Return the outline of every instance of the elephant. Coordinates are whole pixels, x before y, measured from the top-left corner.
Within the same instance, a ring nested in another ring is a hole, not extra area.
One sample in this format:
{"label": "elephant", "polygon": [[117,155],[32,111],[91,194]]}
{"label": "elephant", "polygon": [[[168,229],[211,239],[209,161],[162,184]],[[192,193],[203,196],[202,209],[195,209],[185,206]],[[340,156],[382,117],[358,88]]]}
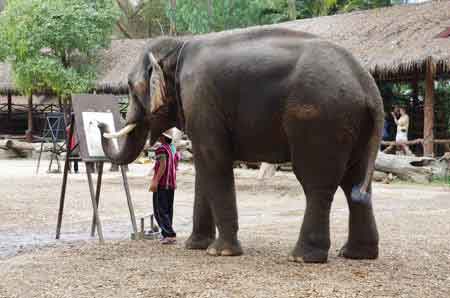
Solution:
{"label": "elephant", "polygon": [[[378,233],[372,205],[371,182],[382,131],[384,114],[382,99],[374,79],[346,49],[311,34],[283,28],[264,27],[189,37],[160,37],[150,41],[129,74],[130,103],[126,118],[127,125],[118,132],[110,132],[106,125],[100,124],[104,153],[116,164],[127,164],[137,158],[150,134],[150,143],[154,144],[163,131],[174,126],[185,132],[192,142],[195,172],[195,189],[192,232],[184,245],[189,249],[204,249],[209,256],[237,256],[243,253],[238,236],[238,218],[233,167],[233,161],[280,163],[292,162],[294,174],[302,186],[306,197],[305,212],[298,239],[288,259],[295,262],[316,263],[327,263],[330,244],[330,209],[337,187],[343,188],[349,208],[349,226],[348,237],[340,252],[340,256],[353,259],[376,259],[378,255]],[[113,146],[112,138],[119,138],[120,148]]]}

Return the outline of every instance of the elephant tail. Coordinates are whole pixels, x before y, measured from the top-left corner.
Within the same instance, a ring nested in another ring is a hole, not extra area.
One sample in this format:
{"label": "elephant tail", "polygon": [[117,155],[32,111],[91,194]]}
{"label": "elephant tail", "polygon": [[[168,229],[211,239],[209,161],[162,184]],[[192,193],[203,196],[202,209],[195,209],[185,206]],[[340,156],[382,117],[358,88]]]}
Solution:
{"label": "elephant tail", "polygon": [[353,187],[351,195],[352,200],[356,202],[369,202],[371,198],[370,186],[375,168],[375,163],[379,149],[380,143],[382,139],[382,133],[384,122],[384,110],[382,98],[375,84],[375,92],[376,96],[370,97],[367,98],[367,103],[372,122],[372,131],[367,144],[367,164],[365,176],[362,184]]}

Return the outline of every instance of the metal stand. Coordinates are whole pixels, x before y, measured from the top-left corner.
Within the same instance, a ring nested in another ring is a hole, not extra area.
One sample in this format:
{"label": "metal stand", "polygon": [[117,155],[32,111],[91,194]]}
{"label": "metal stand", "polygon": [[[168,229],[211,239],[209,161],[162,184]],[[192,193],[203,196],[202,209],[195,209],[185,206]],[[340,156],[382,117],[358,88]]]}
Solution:
{"label": "metal stand", "polygon": [[59,140],[65,140],[65,130],[64,113],[48,113],[46,116],[46,123],[42,132],[41,141],[40,151],[36,171],[37,175],[39,171],[40,164],[43,148],[45,142],[52,142],[51,157],[48,172],[51,173],[51,167],[54,160],[56,161],[57,165],[57,173],[61,172],[60,160],[59,159],[60,154],[64,151],[64,146],[60,146],[58,143]]}

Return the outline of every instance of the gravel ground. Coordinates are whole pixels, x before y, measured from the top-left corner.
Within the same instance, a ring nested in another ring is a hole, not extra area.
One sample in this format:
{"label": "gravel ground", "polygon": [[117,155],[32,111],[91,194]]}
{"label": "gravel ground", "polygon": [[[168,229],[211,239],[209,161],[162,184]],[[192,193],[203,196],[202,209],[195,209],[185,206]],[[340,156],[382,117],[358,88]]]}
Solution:
{"label": "gravel ground", "polygon": [[[183,241],[189,235],[191,224],[194,173],[190,165],[183,165],[179,173],[179,187],[176,194],[175,224],[180,240],[177,245],[166,247],[154,241],[129,241],[130,226],[124,193],[118,174],[106,173],[101,200],[100,213],[103,222],[106,244],[102,245],[88,236],[92,214],[88,189],[84,173],[70,176],[67,194],[61,241],[53,241],[62,176],[45,174],[34,175],[35,162],[0,160],[0,297],[109,297],[343,297],[450,297],[450,189],[446,187],[407,185],[390,185],[374,184],[374,204],[380,235],[380,259],[372,261],[353,261],[337,257],[338,249],[344,244],[347,234],[348,211],[342,191],[336,194],[331,217],[331,246],[329,262],[320,266],[287,262],[287,255],[297,239],[304,208],[304,197],[294,176],[289,173],[277,173],[276,177],[261,183],[256,178],[257,172],[250,170],[236,170],[240,224],[240,237],[246,255],[230,258],[207,257],[203,251],[190,251],[183,249]],[[150,196],[147,191],[150,165],[132,165],[129,177],[133,200],[138,217],[149,214],[151,209]]]}

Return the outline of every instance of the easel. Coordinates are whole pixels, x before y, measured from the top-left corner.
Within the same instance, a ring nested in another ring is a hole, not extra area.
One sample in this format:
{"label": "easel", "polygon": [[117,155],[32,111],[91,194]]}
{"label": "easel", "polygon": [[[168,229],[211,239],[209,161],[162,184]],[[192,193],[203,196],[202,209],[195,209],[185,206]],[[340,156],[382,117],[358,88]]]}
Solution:
{"label": "easel", "polygon": [[61,147],[58,143],[59,140],[64,139],[65,133],[65,128],[64,113],[46,113],[46,119],[44,128],[42,132],[40,151],[36,171],[37,175],[39,171],[40,164],[44,143],[50,141],[52,142],[53,146],[51,150],[51,156],[50,163],[48,168],[48,172],[51,173],[51,167],[54,160],[56,160],[57,166],[58,168],[57,173],[61,173],[61,169],[59,157],[60,153],[64,151],[62,145]]}
{"label": "easel", "polygon": [[[116,125],[118,128],[118,118],[117,103],[115,103],[113,97],[105,95],[73,95],[73,106],[75,113],[71,116],[68,140],[71,140],[74,133],[74,128],[77,124],[78,144],[71,149],[68,148],[65,161],[58,216],[56,232],[56,239],[60,239],[62,221],[70,159],[70,155],[74,149],[78,146],[80,147],[80,154],[81,160],[85,163],[93,211],[93,215],[91,229],[91,237],[95,236],[96,227],[100,243],[104,243],[104,239],[102,226],[98,211],[103,171],[104,162],[109,160],[105,157],[90,157],[88,151],[86,141],[86,135],[84,134],[81,111],[105,111],[113,114]],[[135,215],[130,192],[125,166],[120,166],[121,170],[122,178],[127,200],[133,230],[136,235],[138,233]],[[95,189],[92,176],[96,162],[98,165],[97,184]]]}

